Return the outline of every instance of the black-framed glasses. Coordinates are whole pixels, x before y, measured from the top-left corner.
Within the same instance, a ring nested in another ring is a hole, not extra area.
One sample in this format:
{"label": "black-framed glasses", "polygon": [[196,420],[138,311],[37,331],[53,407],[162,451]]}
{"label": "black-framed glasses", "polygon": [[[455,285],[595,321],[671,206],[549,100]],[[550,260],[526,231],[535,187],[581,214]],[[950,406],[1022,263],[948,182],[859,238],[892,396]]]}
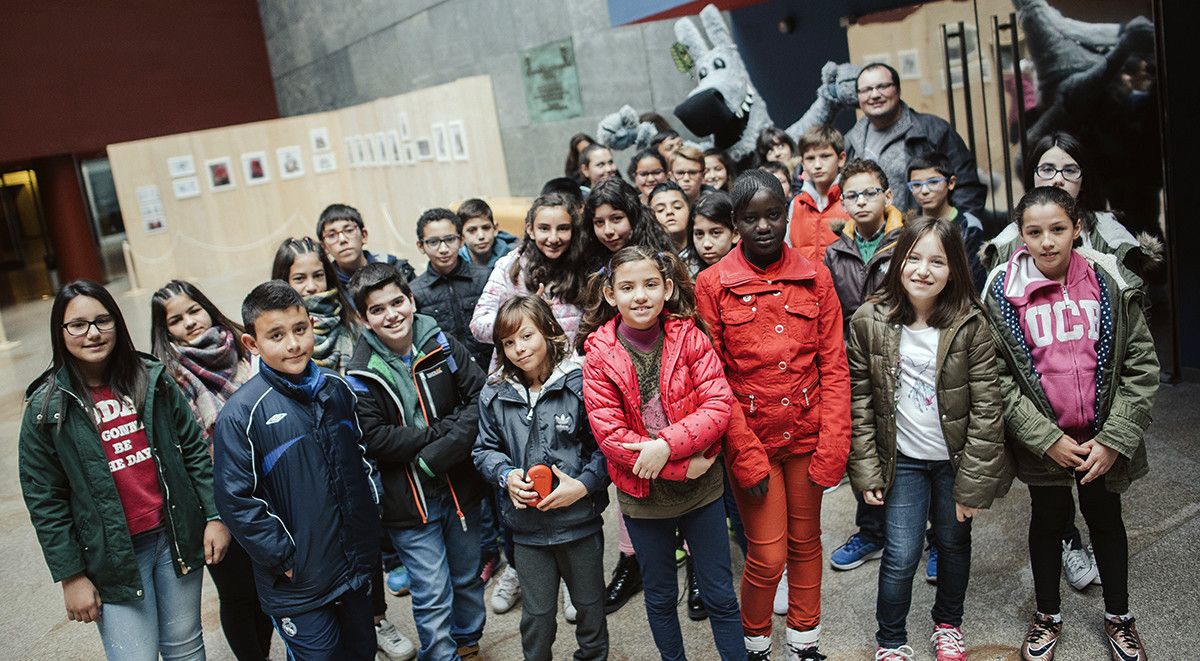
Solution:
{"label": "black-framed glasses", "polygon": [[80,320],[74,320],[64,323],[62,326],[69,335],[77,337],[83,336],[89,333],[91,327],[94,326],[99,332],[103,333],[112,331],[115,327],[115,318],[110,315],[101,315],[90,321]]}
{"label": "black-framed glasses", "polygon": [[857,94],[860,96],[868,96],[874,92],[884,93],[889,89],[895,86],[895,82],[888,82],[857,89]]}
{"label": "black-framed glasses", "polygon": [[634,174],[639,178],[644,178],[662,176],[665,171],[660,168],[658,169],[643,171],[638,171]]}
{"label": "black-framed glasses", "polygon": [[1035,172],[1039,178],[1048,181],[1053,179],[1056,175],[1061,174],[1065,181],[1074,182],[1079,180],[1082,175],[1082,170],[1077,164],[1069,164],[1061,168],[1057,168],[1053,165],[1049,163],[1043,163],[1036,168]]}
{"label": "black-framed glasses", "polygon": [[935,189],[940,187],[949,180],[945,177],[934,177],[924,180],[916,180],[907,182],[906,186],[912,193],[916,193],[923,188],[927,187],[931,189]]}
{"label": "black-framed glasses", "polygon": [[866,201],[873,201],[884,193],[884,188],[872,187],[859,192],[847,192],[842,195],[844,203],[854,204],[861,198]]}
{"label": "black-framed glasses", "polygon": [[322,233],[321,237],[323,241],[328,244],[337,242],[341,236],[345,236],[348,240],[358,233],[359,229],[357,225],[351,225],[340,230],[334,229],[328,230]]}
{"label": "black-framed glasses", "polygon": [[457,243],[461,240],[461,237],[457,235],[448,235],[446,236],[424,239],[421,243],[425,246],[435,250],[439,249],[444,244],[453,249]]}

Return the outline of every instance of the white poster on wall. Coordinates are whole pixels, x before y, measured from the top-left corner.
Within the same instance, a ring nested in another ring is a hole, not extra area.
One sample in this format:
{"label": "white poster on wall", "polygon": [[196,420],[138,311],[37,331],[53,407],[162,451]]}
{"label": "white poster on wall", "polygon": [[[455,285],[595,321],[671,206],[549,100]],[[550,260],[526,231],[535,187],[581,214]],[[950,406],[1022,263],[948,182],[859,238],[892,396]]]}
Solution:
{"label": "white poster on wall", "polygon": [[194,198],[200,196],[200,187],[198,177],[193,176],[189,177],[184,177],[173,180],[172,185],[175,198],[179,200]]}
{"label": "white poster on wall", "polygon": [[453,159],[457,161],[465,161],[469,160],[469,156],[464,122],[460,120],[456,120],[448,123],[447,128],[449,136],[450,150]]}
{"label": "white poster on wall", "polygon": [[146,233],[154,233],[166,230],[165,217],[160,191],[157,185],[151,184],[137,187],[136,192],[141,220]]}
{"label": "white poster on wall", "polygon": [[278,165],[281,179],[287,180],[301,177],[305,174],[300,145],[294,145],[276,149]]}
{"label": "white poster on wall", "polygon": [[442,123],[436,123],[431,126],[433,145],[437,161],[450,161],[451,157],[447,132],[446,125]]}
{"label": "white poster on wall", "polygon": [[195,166],[193,156],[189,154],[170,157],[167,160],[168,170],[171,178],[195,175]]}

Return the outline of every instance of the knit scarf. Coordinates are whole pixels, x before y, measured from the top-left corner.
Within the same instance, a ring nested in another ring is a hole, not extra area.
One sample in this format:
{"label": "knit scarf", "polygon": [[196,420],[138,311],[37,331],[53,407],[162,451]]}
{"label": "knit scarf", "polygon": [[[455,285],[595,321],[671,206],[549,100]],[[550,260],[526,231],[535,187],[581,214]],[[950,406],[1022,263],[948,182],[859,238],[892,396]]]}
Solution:
{"label": "knit scarf", "polygon": [[176,345],[178,368],[174,370],[174,377],[189,402],[206,436],[211,436],[212,427],[223,404],[250,376],[250,365],[248,361],[240,361],[236,347],[234,334],[221,326],[213,326],[190,344]]}
{"label": "knit scarf", "polygon": [[342,323],[341,315],[342,309],[337,289],[332,289],[307,296],[304,300],[306,307],[314,322],[314,352],[312,358],[319,366],[343,372],[351,356],[356,339],[353,329]]}

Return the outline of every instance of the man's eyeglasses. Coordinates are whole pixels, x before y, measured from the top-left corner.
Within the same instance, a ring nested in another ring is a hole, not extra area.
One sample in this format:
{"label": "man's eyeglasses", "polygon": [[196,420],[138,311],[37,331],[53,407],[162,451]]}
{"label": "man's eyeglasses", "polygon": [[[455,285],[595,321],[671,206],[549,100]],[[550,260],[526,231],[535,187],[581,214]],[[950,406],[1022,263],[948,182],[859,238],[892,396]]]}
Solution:
{"label": "man's eyeglasses", "polygon": [[881,94],[885,92],[889,89],[895,86],[895,82],[889,82],[885,83],[882,83],[868,87],[860,88],[856,89],[859,96],[869,96],[874,92],[880,92]]}
{"label": "man's eyeglasses", "polygon": [[100,333],[111,332],[115,327],[115,318],[109,315],[101,315],[90,321],[80,320],[73,320],[62,325],[63,328],[72,336],[78,337],[87,335],[93,325]]}
{"label": "man's eyeglasses", "polygon": [[947,182],[947,177],[935,177],[924,180],[916,180],[907,182],[907,187],[912,193],[916,193],[924,188],[935,189],[939,188]]}
{"label": "man's eyeglasses", "polygon": [[1071,164],[1067,165],[1060,169],[1049,163],[1045,163],[1038,166],[1035,171],[1036,175],[1041,179],[1047,181],[1052,180],[1056,175],[1061,174],[1064,180],[1072,182],[1078,181],[1082,175],[1082,169],[1077,165]]}
{"label": "man's eyeglasses", "polygon": [[655,177],[660,176],[664,174],[664,170],[660,168],[658,169],[643,171],[638,171],[634,174],[639,178],[644,178]]}
{"label": "man's eyeglasses", "polygon": [[860,192],[852,191],[843,194],[843,201],[850,204],[856,203],[860,198],[866,201],[873,201],[884,193],[884,189],[877,187],[872,187],[864,190]]}
{"label": "man's eyeglasses", "polygon": [[425,246],[434,250],[439,249],[442,245],[446,245],[451,248],[454,248],[461,239],[461,237],[457,235],[450,235],[448,236],[424,239],[421,243]]}
{"label": "man's eyeglasses", "polygon": [[321,237],[324,243],[328,244],[337,242],[343,234],[347,239],[353,238],[358,233],[359,229],[355,224],[339,230],[332,229],[322,233]]}

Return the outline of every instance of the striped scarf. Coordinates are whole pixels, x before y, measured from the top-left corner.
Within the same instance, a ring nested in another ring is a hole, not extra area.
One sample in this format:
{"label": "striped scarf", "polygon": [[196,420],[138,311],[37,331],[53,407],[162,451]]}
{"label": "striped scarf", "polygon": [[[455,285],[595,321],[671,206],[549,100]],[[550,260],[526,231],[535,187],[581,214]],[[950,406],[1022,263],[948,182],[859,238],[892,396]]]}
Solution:
{"label": "striped scarf", "polygon": [[312,358],[320,366],[344,373],[346,366],[350,359],[356,340],[355,329],[342,322],[341,314],[342,308],[337,289],[331,289],[305,297],[304,302],[314,324],[314,352]]}
{"label": "striped scarf", "polygon": [[178,366],[173,372],[173,376],[189,402],[206,438],[211,439],[212,428],[222,405],[250,377],[251,367],[249,360],[239,360],[234,334],[227,329],[219,326],[212,326],[191,344],[175,345],[178,357]]}

